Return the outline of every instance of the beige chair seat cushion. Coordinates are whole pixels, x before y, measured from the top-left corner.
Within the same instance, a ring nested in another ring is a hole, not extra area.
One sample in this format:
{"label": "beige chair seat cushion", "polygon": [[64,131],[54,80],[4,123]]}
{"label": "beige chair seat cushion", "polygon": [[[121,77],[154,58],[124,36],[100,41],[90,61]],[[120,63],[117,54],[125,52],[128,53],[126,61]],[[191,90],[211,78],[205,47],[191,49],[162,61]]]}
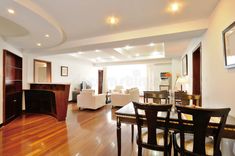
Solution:
{"label": "beige chair seat cushion", "polygon": [[[157,145],[164,146],[164,131],[163,130],[159,130],[158,128],[158,133],[156,135]],[[147,143],[148,133],[147,129],[144,129],[142,133],[142,141],[146,143]],[[170,143],[170,139],[171,135],[169,133],[168,135],[168,145]]]}
{"label": "beige chair seat cushion", "polygon": [[[186,134],[185,137],[185,150],[192,152],[193,152],[193,134]],[[209,137],[206,137],[206,142],[205,140],[206,146],[205,144],[206,148],[206,155],[213,155],[213,139]],[[180,135],[178,132],[176,135],[177,143],[177,144],[180,148]]]}

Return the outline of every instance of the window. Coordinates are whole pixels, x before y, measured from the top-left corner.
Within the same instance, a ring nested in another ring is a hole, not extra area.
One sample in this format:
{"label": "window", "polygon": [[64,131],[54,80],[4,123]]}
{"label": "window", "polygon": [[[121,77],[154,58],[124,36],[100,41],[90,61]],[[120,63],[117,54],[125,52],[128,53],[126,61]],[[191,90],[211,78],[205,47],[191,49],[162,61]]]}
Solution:
{"label": "window", "polygon": [[141,94],[142,92],[142,91],[146,90],[147,76],[146,78],[147,74],[146,65],[121,65],[117,66],[111,66],[107,67],[107,81],[108,89],[110,90],[114,89],[116,85],[122,85],[124,89],[128,89],[130,88],[137,87],[140,91]]}

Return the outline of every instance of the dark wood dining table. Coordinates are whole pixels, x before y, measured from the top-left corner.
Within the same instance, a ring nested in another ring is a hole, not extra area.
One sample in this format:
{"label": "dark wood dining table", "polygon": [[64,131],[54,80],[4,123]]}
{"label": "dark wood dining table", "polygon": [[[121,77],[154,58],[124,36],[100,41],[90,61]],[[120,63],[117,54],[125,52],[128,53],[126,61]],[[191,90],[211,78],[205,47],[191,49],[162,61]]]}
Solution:
{"label": "dark wood dining table", "polygon": [[[133,128],[136,123],[135,113],[134,110],[133,104],[131,101],[130,103],[117,110],[115,113],[117,118],[117,140],[118,156],[121,156],[121,124],[123,123],[132,125],[132,141],[133,139],[133,134],[134,128]],[[224,138],[235,139],[235,118],[229,116],[226,122],[226,124],[222,135],[223,137]],[[173,110],[170,115],[169,128],[173,130],[175,130],[179,129],[178,126],[178,120],[177,115]],[[208,129],[212,129],[216,127],[216,123],[210,123],[212,124],[208,126]]]}

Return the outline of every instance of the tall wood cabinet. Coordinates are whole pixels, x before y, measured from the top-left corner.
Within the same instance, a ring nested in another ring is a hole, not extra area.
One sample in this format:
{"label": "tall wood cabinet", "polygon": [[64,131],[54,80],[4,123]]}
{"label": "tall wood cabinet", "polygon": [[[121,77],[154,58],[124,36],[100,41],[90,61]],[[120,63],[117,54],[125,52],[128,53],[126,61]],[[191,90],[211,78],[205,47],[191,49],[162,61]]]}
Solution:
{"label": "tall wood cabinet", "polygon": [[21,115],[22,109],[22,58],[6,50],[3,50],[3,114],[4,124],[5,124],[11,121],[15,118]]}

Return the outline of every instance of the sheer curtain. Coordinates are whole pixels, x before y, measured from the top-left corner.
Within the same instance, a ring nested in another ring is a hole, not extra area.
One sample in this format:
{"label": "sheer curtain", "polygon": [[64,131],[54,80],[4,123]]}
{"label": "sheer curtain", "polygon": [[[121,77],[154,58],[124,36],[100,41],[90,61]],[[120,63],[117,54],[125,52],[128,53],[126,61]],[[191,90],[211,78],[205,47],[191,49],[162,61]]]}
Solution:
{"label": "sheer curtain", "polygon": [[126,89],[135,87],[139,88],[141,95],[143,91],[146,90],[147,82],[147,69],[146,65],[119,65],[117,66],[108,66],[107,69],[106,74],[107,82],[107,86],[108,90],[110,90],[114,89],[116,85],[122,85],[124,89]]}

